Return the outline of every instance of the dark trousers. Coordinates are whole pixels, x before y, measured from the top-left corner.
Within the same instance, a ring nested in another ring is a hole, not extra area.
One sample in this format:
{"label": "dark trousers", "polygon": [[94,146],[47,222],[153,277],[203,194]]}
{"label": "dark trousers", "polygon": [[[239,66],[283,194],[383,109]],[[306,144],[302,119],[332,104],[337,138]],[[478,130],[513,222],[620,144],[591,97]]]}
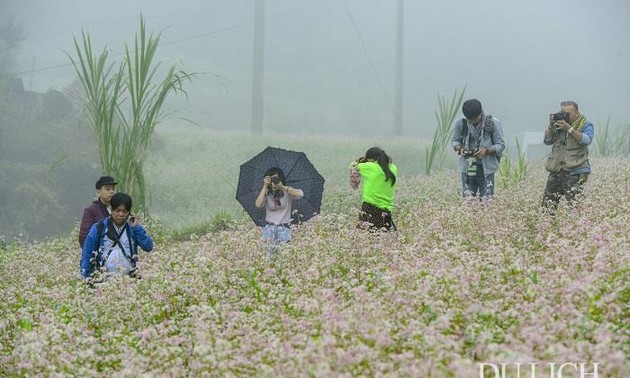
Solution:
{"label": "dark trousers", "polygon": [[494,194],[494,173],[487,175],[483,172],[483,167],[481,163],[477,163],[476,167],[476,171],[473,176],[466,172],[462,172],[462,193],[463,197],[476,196],[478,192],[480,199],[492,197]]}
{"label": "dark trousers", "polygon": [[359,219],[359,228],[381,229],[390,230],[395,230],[395,226],[391,216],[391,212],[385,209],[379,208],[366,202],[363,202]]}
{"label": "dark trousers", "polygon": [[588,180],[588,174],[571,175],[568,171],[562,171],[558,172],[550,172],[546,185],[542,205],[543,207],[550,210],[556,210],[559,204],[560,198],[564,196],[567,201],[571,204],[575,201],[576,197],[583,192],[583,184]]}

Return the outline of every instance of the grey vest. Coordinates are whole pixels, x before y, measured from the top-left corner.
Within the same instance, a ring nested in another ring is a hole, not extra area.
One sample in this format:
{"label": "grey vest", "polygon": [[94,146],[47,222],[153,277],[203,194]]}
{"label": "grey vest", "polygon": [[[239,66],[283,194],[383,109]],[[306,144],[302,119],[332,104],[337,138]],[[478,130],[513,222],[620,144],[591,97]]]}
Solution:
{"label": "grey vest", "polygon": [[574,138],[568,135],[568,132],[560,131],[554,137],[553,147],[545,165],[545,169],[550,172],[559,172],[562,170],[570,171],[589,163],[588,154],[588,148],[586,145],[582,145]]}

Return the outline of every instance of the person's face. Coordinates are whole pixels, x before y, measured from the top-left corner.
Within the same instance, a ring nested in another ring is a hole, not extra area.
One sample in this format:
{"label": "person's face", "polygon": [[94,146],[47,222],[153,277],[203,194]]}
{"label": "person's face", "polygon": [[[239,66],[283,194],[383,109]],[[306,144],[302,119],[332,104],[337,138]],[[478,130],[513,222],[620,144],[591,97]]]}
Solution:
{"label": "person's face", "polygon": [[271,176],[270,175],[271,181],[272,190],[276,190],[278,184],[281,184],[281,181],[279,176],[277,173]]}
{"label": "person's face", "polygon": [[567,105],[565,106],[561,106],[561,110],[564,112],[569,114],[570,122],[572,123],[579,117],[579,113],[577,109],[572,105]]}
{"label": "person's face", "polygon": [[467,117],[468,124],[469,123],[476,126],[481,120],[482,115],[480,114],[476,117],[468,119]]}
{"label": "person's face", "polygon": [[112,197],[116,192],[116,185],[103,185],[100,190],[99,188],[97,191],[97,195],[100,201],[108,206]]}
{"label": "person's face", "polygon": [[130,212],[123,203],[116,208],[117,209],[112,209],[112,211],[111,215],[114,222],[117,226],[122,226],[126,221],[128,217]]}

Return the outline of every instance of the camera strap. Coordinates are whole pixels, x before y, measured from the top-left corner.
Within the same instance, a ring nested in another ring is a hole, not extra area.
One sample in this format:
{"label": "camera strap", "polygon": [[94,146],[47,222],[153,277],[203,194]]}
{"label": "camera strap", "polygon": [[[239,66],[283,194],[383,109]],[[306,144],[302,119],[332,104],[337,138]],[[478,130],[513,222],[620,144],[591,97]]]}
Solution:
{"label": "camera strap", "polygon": [[577,131],[582,132],[587,122],[587,118],[583,115],[581,115],[570,125]]}
{"label": "camera strap", "polygon": [[[468,123],[466,119],[467,118],[462,118],[462,133],[465,139],[465,142],[469,142],[470,141],[470,137],[472,136],[468,127]],[[476,147],[479,147],[483,134],[483,129],[479,132],[479,136],[477,138],[476,143]],[[464,143],[465,146],[466,144],[468,149],[472,149],[472,148],[470,144],[471,143]]]}
{"label": "camera strap", "polygon": [[[110,219],[107,226],[107,231],[103,233],[103,225],[100,221],[97,227],[97,235],[99,236],[99,240],[106,236],[112,241],[110,248],[103,254],[106,261],[109,257],[110,253],[117,244],[125,257],[131,260],[131,255],[127,253],[120,240],[122,236],[127,230],[128,225],[126,222],[120,231],[121,232],[116,231],[113,225],[113,220]],[[129,244],[131,241],[129,238]]]}
{"label": "camera strap", "polygon": [[[494,136],[495,126],[493,118],[490,114],[486,114],[483,123],[483,127],[477,141],[477,147],[479,147],[482,138],[485,132],[487,132],[490,134],[492,146],[495,144]],[[466,118],[462,118],[462,133],[467,140],[469,139],[470,135],[469,136],[468,123]],[[500,156],[497,155],[497,158],[500,159]]]}

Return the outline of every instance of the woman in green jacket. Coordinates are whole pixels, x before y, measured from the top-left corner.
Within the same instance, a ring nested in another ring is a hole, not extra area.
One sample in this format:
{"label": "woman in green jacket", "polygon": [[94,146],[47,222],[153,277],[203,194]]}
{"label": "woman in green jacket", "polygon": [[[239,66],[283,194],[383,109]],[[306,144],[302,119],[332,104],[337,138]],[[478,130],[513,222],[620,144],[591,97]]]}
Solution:
{"label": "woman in green jacket", "polygon": [[351,185],[355,190],[359,187],[362,181],[362,195],[363,201],[361,211],[359,218],[359,227],[373,229],[395,230],[395,225],[392,219],[391,212],[393,209],[393,199],[396,192],[397,167],[392,161],[385,151],[378,147],[373,147],[368,149],[364,156],[359,158],[351,164]]}

